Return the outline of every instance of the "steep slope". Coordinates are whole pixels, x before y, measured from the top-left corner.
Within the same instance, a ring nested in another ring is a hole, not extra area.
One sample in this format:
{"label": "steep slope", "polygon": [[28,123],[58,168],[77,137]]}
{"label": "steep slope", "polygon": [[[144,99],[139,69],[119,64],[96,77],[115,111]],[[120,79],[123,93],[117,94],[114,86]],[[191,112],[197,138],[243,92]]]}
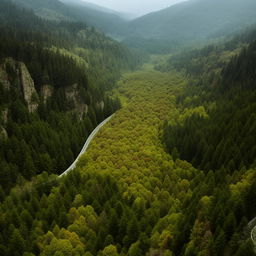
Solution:
{"label": "steep slope", "polygon": [[106,91],[113,87],[121,72],[132,67],[135,63],[131,53],[127,48],[82,23],[56,22],[44,20],[38,17],[31,11],[22,9],[7,1],[0,1],[0,8],[0,132],[0,153],[1,159],[0,170],[1,180],[0,184],[7,191],[13,186],[18,179],[29,179],[33,176],[44,171],[51,173],[60,173],[68,167],[79,152],[86,138],[96,125],[119,108],[119,102],[106,96]]}
{"label": "steep slope", "polygon": [[[136,62],[126,48],[83,24],[64,22],[50,22],[39,19],[31,12],[8,5],[0,6],[0,117],[0,255],[7,256],[210,256],[255,256],[256,244],[251,241],[250,231],[256,224],[256,102],[256,40],[255,31],[236,38],[232,41],[162,58],[159,66],[159,56],[152,56],[152,62],[146,64],[137,71],[124,74],[111,93],[105,94],[106,88],[113,88],[105,78],[111,78],[111,83],[116,80],[120,72]],[[80,144],[98,122],[116,110],[114,117],[97,135],[78,163],[77,168],[62,178],[47,174],[58,173],[73,159]],[[86,104],[84,114],[79,117],[73,112],[77,102]],[[98,82],[98,74],[105,77],[103,84]],[[114,100],[118,96],[123,106],[119,109],[119,102]],[[114,78],[105,73],[115,73]]]}
{"label": "steep slope", "polygon": [[128,21],[125,20],[122,16],[122,14],[106,9],[98,7],[98,8],[93,5],[86,4],[81,1],[75,1],[63,0],[62,2],[72,10],[75,12],[75,18],[81,21],[85,21],[86,23],[99,29],[110,35],[115,36],[119,35],[123,29],[127,26]]}
{"label": "steep slope", "polygon": [[128,14],[126,13],[122,13],[105,7],[98,5],[95,4],[91,2],[87,2],[82,0],[59,0],[62,2],[66,4],[81,6],[88,8],[92,10],[94,10],[105,13],[114,14],[121,17],[125,18],[126,17],[130,15]]}
{"label": "steep slope", "polygon": [[[209,46],[202,49],[179,54],[170,58],[168,62],[169,70],[178,69],[186,75],[189,81],[182,94],[177,99],[180,108],[175,121],[171,115],[164,125],[163,141],[167,150],[174,159],[183,159],[193,164],[197,168],[203,170],[207,177],[201,179],[199,187],[193,191],[193,200],[187,202],[184,212],[184,218],[181,225],[181,234],[177,237],[176,252],[182,251],[186,255],[255,255],[255,245],[250,238],[250,232],[255,225],[256,207],[254,202],[256,181],[255,172],[256,146],[255,133],[256,135],[255,102],[256,93],[255,72],[255,52],[256,42],[255,31],[236,38],[230,42],[220,45]],[[183,239],[187,236],[188,243],[184,244]]]}
{"label": "steep slope", "polygon": [[12,2],[25,8],[34,10],[34,12],[40,16],[45,18],[46,17],[51,20],[71,20],[72,18],[72,12],[70,12],[66,6],[59,1],[57,0],[13,0]]}
{"label": "steep slope", "polygon": [[218,0],[191,0],[186,2],[180,3],[158,12],[152,13],[132,21],[129,25],[130,30],[129,31],[130,35],[127,40],[130,44],[134,43],[136,46],[136,37],[140,42],[140,39],[155,40],[167,40],[171,43],[186,43],[189,41],[197,41],[211,37],[216,37],[237,31],[247,26],[256,22],[255,12],[256,8],[256,2],[253,0],[228,0],[224,1]]}
{"label": "steep slope", "polygon": [[122,15],[109,10],[105,10],[104,8],[97,8],[86,4],[80,1],[70,1],[66,0],[62,1],[56,0],[37,0],[33,1],[27,0],[13,0],[13,2],[22,6],[28,9],[32,9],[39,16],[49,20],[60,21],[75,21],[84,22],[91,26],[94,26],[99,29],[106,33],[110,34],[115,35],[120,31],[126,26],[127,21],[121,17]]}
{"label": "steep slope", "polygon": [[[63,21],[59,22],[45,20],[38,17],[32,12],[25,9],[23,10],[4,0],[0,2],[0,19],[2,26],[2,33],[7,35],[10,27],[13,31],[9,33],[11,38],[15,37],[22,41],[26,41],[28,37],[30,41],[37,42],[54,51],[58,48],[61,53],[76,59],[88,72],[88,79],[93,82],[93,84],[102,88],[111,86],[118,77],[122,69],[132,68],[133,65],[140,62],[140,57],[138,56],[126,47],[106,36],[102,33],[91,27],[90,27],[83,23]],[[19,33],[14,34],[17,29]]]}
{"label": "steep slope", "polygon": [[[169,155],[161,142],[163,122],[167,117],[171,125],[184,117],[182,107],[189,106],[192,113],[203,113],[205,118],[206,111],[187,104],[203,100],[204,94],[185,99],[184,106],[179,104],[180,98],[187,95],[186,80],[174,71],[166,73],[157,72],[148,65],[146,69],[124,75],[115,91],[122,99],[123,107],[95,138],[89,148],[87,153],[81,158],[77,168],[61,180],[43,175],[34,178],[32,182],[18,185],[7,198],[0,188],[1,203],[0,220],[2,235],[0,242],[1,251],[6,255],[11,256],[17,252],[33,256],[70,255],[87,256],[164,255],[186,256],[191,255],[236,256],[255,255],[252,243],[248,235],[248,221],[256,215],[255,196],[256,179],[255,167],[250,169],[209,171],[195,169],[190,163],[180,160],[176,154]],[[232,154],[232,149],[227,146],[226,151]],[[190,143],[189,138],[186,144]]]}

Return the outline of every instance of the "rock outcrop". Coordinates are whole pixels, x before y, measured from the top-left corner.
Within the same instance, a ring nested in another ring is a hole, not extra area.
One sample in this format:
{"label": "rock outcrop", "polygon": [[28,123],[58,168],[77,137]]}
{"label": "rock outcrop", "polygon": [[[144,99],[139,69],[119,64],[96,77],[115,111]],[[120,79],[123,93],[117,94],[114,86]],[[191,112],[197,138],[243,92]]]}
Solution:
{"label": "rock outcrop", "polygon": [[0,139],[4,139],[8,138],[8,136],[7,132],[4,128],[0,126]]}
{"label": "rock outcrop", "polygon": [[104,101],[100,101],[102,102],[97,102],[97,107],[101,109],[104,109],[105,104]]}
{"label": "rock outcrop", "polygon": [[0,81],[4,88],[9,90],[12,86],[19,86],[21,90],[24,99],[28,105],[29,112],[33,112],[37,109],[38,105],[38,97],[34,84],[34,82],[25,64],[21,62],[15,61],[14,59],[10,58],[5,58],[0,65]]}
{"label": "rock outcrop", "polygon": [[0,118],[2,123],[5,124],[7,123],[8,119],[8,109],[3,109],[0,113]]}
{"label": "rock outcrop", "polygon": [[68,101],[72,102],[73,106],[73,113],[77,114],[79,120],[82,120],[85,114],[86,115],[88,111],[88,105],[87,105],[83,103],[80,94],[79,96],[79,91],[78,86],[79,85],[75,84],[74,85],[66,87],[65,92],[66,97],[68,100]]}
{"label": "rock outcrop", "polygon": [[[17,61],[12,58],[6,58],[1,61],[0,67],[0,82],[8,91],[13,85],[19,91],[20,95],[24,99],[27,104],[29,112],[33,112],[37,110],[39,103],[39,96],[35,88],[34,82],[25,64],[22,62]],[[73,84],[73,85],[65,87],[65,95],[72,109],[72,113],[76,114],[81,121],[88,111],[88,106],[81,97],[79,88],[77,84]],[[56,89],[52,86],[47,84],[40,87],[40,96],[45,104],[48,99],[52,97]],[[5,123],[7,119],[8,109],[4,113],[3,110],[0,114],[3,121]],[[104,102],[98,102],[97,105],[100,108],[104,108]]]}
{"label": "rock outcrop", "polygon": [[3,85],[5,89],[10,89],[11,85],[11,79],[10,74],[9,75],[8,70],[10,73],[10,68],[11,69],[15,72],[16,68],[15,61],[11,58],[7,58],[1,63],[0,68],[0,81],[2,85]]}
{"label": "rock outcrop", "polygon": [[41,87],[40,94],[43,99],[44,103],[46,103],[47,99],[51,97],[53,95],[54,89],[52,86],[48,85],[44,85]]}
{"label": "rock outcrop", "polygon": [[29,112],[33,112],[37,109],[38,105],[38,96],[35,87],[34,82],[25,64],[21,62],[19,62],[19,70],[21,85],[23,93],[24,98],[28,105]]}

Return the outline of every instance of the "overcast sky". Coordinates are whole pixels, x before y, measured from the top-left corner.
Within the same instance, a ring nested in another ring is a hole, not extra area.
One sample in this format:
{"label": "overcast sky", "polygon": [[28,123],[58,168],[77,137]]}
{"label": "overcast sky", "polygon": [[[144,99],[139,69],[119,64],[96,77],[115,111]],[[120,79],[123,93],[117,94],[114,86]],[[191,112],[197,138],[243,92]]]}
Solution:
{"label": "overcast sky", "polygon": [[139,15],[145,14],[150,12],[159,10],[170,6],[171,5],[181,2],[186,1],[184,0],[84,0],[84,1],[93,3],[102,6],[115,10],[123,12],[136,14]]}

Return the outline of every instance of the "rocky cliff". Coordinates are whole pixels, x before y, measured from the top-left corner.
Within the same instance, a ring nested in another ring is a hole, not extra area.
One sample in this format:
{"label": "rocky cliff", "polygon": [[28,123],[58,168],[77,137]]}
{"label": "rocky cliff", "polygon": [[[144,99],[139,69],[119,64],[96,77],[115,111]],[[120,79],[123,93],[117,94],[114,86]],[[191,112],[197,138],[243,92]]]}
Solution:
{"label": "rocky cliff", "polygon": [[1,123],[6,124],[8,119],[8,108],[5,108],[1,110],[0,113],[0,119]]}
{"label": "rocky cliff", "polygon": [[0,127],[0,139],[5,139],[9,136],[8,135],[5,129],[1,126]]}
{"label": "rocky cliff", "polygon": [[15,60],[11,58],[7,58],[3,60],[2,61],[0,65],[0,81],[2,85],[3,85],[5,89],[10,90],[12,86],[18,87],[21,90],[23,97],[27,104],[30,112],[34,112],[37,109],[38,105],[38,95],[35,88],[34,82],[25,64],[21,62]]}
{"label": "rocky cliff", "polygon": [[45,104],[47,102],[47,98],[48,99],[53,95],[54,89],[51,85],[44,85],[41,87],[40,94]]}
{"label": "rocky cliff", "polygon": [[20,62],[19,62],[18,66],[18,70],[20,77],[21,87],[23,94],[23,96],[28,105],[28,108],[30,112],[34,112],[37,109],[38,105],[38,96],[35,87],[34,82],[25,64]]}
{"label": "rocky cliff", "polygon": [[82,120],[83,116],[87,114],[88,110],[88,105],[87,105],[83,102],[79,93],[78,85],[76,84],[72,85],[65,88],[65,92],[67,99],[71,102],[72,102],[73,107],[73,111],[72,112],[77,114],[79,119]]}
{"label": "rocky cliff", "polygon": [[[39,103],[40,99],[46,104],[47,100],[53,96],[56,89],[52,86],[48,84],[42,85],[39,92],[36,91],[34,82],[30,74],[28,69],[24,63],[15,60],[11,58],[7,58],[0,61],[0,83],[3,85],[4,89],[9,90],[14,87],[18,90],[20,95],[27,104],[29,112],[33,112],[37,110]],[[80,120],[87,114],[88,110],[88,106],[85,102],[85,100],[80,94],[79,86],[76,84],[64,87],[65,96],[70,104],[71,108],[71,112],[77,115]],[[4,111],[0,111],[1,118],[4,124],[7,120],[8,107]],[[105,103],[100,102],[96,104],[98,108],[103,108]]]}

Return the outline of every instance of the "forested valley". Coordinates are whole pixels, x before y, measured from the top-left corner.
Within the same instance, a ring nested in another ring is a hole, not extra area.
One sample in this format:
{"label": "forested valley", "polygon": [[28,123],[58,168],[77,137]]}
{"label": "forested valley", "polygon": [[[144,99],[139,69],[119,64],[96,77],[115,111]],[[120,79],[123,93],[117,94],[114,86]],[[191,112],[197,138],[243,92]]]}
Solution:
{"label": "forested valley", "polygon": [[[98,123],[116,111],[120,106],[118,99],[109,98],[106,93],[113,85],[120,75],[121,70],[133,69],[141,60],[131,51],[92,28],[80,23],[61,22],[61,23],[47,21],[37,17],[31,12],[16,6],[6,1],[1,1],[0,54],[1,61],[0,66],[1,79],[0,88],[1,132],[1,146],[0,144],[2,188],[7,191],[14,185],[17,180],[28,179],[35,175],[45,171],[49,173],[61,173],[70,165],[80,150],[86,138]],[[30,76],[33,81],[29,88],[24,88],[22,83],[25,78],[29,80]]]}
{"label": "forested valley", "polygon": [[[251,231],[256,225],[256,101],[256,30],[254,26],[225,38],[193,47],[175,46],[175,50],[163,55],[154,55],[129,48],[105,35],[97,29],[81,22],[40,18],[33,11],[5,0],[0,0],[0,194],[0,256],[196,256],[252,256],[256,254],[256,245],[251,238]],[[65,171],[77,156],[86,140],[95,127],[115,112],[111,120],[101,128],[91,143],[87,152],[81,156],[75,169],[62,177],[57,176]]]}

